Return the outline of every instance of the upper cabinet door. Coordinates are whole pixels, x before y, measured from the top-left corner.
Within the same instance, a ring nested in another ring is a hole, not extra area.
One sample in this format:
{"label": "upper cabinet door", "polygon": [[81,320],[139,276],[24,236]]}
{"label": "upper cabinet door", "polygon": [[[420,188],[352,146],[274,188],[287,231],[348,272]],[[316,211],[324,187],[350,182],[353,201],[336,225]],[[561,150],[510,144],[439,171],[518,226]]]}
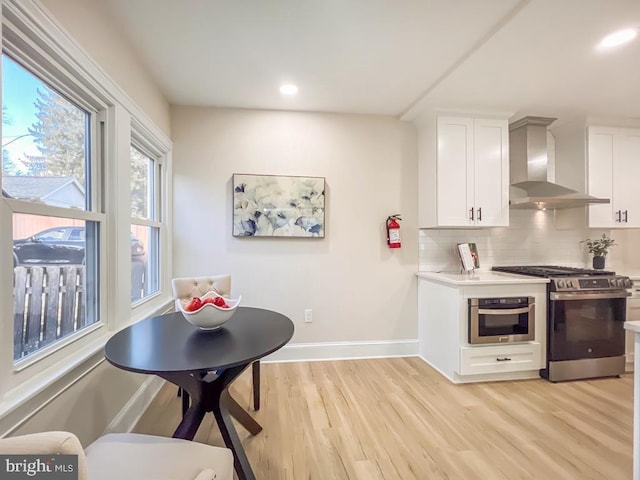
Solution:
{"label": "upper cabinet door", "polygon": [[595,204],[589,206],[589,226],[599,228],[610,228],[614,226],[613,204],[614,205],[613,193],[614,129],[598,127],[589,127],[588,132],[588,194],[600,198],[611,198],[611,204]]}
{"label": "upper cabinet door", "polygon": [[474,119],[474,126],[474,200],[476,215],[476,224],[480,226],[509,226],[509,179],[508,124],[507,120]]}
{"label": "upper cabinet door", "polygon": [[588,176],[589,194],[594,196],[611,199],[611,204],[593,205],[589,206],[589,226],[603,228],[640,228],[640,194],[638,188],[638,178],[640,178],[640,129],[619,128],[611,127],[588,127]]}
{"label": "upper cabinet door", "polygon": [[640,130],[632,129],[624,129],[616,139],[617,141],[614,147],[614,159],[613,174],[614,196],[613,210],[617,220],[619,215],[619,226],[628,227],[640,227]]}
{"label": "upper cabinet door", "polygon": [[475,213],[473,201],[473,128],[473,120],[469,118],[457,117],[438,117],[437,124],[437,178],[436,182],[437,196],[437,226],[459,226],[474,225]]}

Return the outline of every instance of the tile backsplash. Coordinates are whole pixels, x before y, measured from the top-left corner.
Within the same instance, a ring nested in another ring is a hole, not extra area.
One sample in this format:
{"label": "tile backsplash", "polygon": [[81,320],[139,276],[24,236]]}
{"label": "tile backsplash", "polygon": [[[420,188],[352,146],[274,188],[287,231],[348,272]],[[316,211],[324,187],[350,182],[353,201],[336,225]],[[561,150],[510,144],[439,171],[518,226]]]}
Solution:
{"label": "tile backsplash", "polygon": [[591,256],[580,241],[589,238],[596,238],[605,233],[614,237],[619,246],[612,249],[606,259],[606,268],[613,268],[617,265],[622,264],[624,248],[620,247],[620,243],[625,241],[628,233],[622,232],[619,239],[615,237],[619,231],[586,228],[556,229],[554,218],[554,211],[528,210],[510,210],[510,227],[475,229],[420,229],[419,234],[419,253],[420,271],[456,271],[460,269],[460,262],[456,249],[457,243],[473,242],[477,244],[481,270],[488,270],[495,265],[551,264],[591,268]]}

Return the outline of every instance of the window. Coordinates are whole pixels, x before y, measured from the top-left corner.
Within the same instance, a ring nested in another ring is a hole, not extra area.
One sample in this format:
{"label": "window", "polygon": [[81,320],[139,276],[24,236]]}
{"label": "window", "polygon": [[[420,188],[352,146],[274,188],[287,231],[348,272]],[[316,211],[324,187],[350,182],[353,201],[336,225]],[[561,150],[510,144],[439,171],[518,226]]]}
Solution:
{"label": "window", "polygon": [[100,279],[99,275],[100,233],[106,218],[98,202],[100,187],[93,172],[102,168],[94,145],[98,132],[98,106],[91,106],[91,99],[64,95],[4,52],[2,59],[3,136],[2,141],[2,194],[10,204],[12,212],[14,283],[13,309],[14,327],[13,357],[16,362],[91,325],[100,322]]}
{"label": "window", "polygon": [[130,149],[131,173],[131,240],[132,244],[131,271],[132,290],[131,295],[132,302],[136,302],[150,295],[159,291],[160,255],[161,218],[160,211],[160,195],[161,161],[154,156],[143,151],[143,147],[132,145]]}
{"label": "window", "polygon": [[[161,192],[171,192],[171,142],[119,86],[115,84],[37,2],[2,1],[2,159],[0,165],[0,263],[14,267],[0,269],[0,353],[0,388],[0,420],[15,413],[14,425],[22,420],[17,406],[37,391],[38,401],[50,399],[50,390],[42,387],[60,380],[65,387],[95,367],[93,361],[111,332],[123,325],[164,311],[173,301],[170,293],[171,247],[167,230],[171,202]],[[139,292],[132,306],[127,270],[133,263],[144,268],[137,268]],[[130,147],[132,143],[144,158],[137,181],[132,181]],[[132,205],[139,205],[142,209],[130,214]]]}

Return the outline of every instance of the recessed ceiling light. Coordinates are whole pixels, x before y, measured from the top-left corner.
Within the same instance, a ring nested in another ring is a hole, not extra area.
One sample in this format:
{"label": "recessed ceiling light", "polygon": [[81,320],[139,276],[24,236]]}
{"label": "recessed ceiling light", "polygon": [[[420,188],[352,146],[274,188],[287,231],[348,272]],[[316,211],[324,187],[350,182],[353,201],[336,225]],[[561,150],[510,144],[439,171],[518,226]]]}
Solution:
{"label": "recessed ceiling light", "polygon": [[597,46],[601,49],[610,49],[622,45],[631,41],[636,37],[638,32],[637,29],[631,28],[627,28],[625,29],[619,30],[608,35],[603,38]]}
{"label": "recessed ceiling light", "polygon": [[297,94],[298,90],[297,86],[293,84],[284,84],[279,89],[281,94],[284,95],[291,96]]}

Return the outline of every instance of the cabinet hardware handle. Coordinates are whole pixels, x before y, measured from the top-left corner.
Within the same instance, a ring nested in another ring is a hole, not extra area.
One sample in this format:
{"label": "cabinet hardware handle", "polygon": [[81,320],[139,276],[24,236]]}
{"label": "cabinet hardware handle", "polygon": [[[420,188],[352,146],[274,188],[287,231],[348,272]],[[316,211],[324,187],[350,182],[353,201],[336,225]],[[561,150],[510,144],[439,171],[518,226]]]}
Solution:
{"label": "cabinet hardware handle", "polygon": [[473,221],[474,219],[474,209],[473,207],[469,210],[470,214],[470,220]]}
{"label": "cabinet hardware handle", "polygon": [[477,210],[477,217],[478,221],[482,221],[481,207],[480,206]]}
{"label": "cabinet hardware handle", "polygon": [[616,216],[616,221],[619,223],[621,223],[622,219],[621,221],[621,212],[623,211],[619,210],[615,212]]}
{"label": "cabinet hardware handle", "polygon": [[627,223],[628,223],[628,210],[625,210],[624,213],[624,222]]}
{"label": "cabinet hardware handle", "polygon": [[512,359],[508,357],[503,357],[505,358],[496,358],[496,361],[501,362],[507,361],[511,361]]}

